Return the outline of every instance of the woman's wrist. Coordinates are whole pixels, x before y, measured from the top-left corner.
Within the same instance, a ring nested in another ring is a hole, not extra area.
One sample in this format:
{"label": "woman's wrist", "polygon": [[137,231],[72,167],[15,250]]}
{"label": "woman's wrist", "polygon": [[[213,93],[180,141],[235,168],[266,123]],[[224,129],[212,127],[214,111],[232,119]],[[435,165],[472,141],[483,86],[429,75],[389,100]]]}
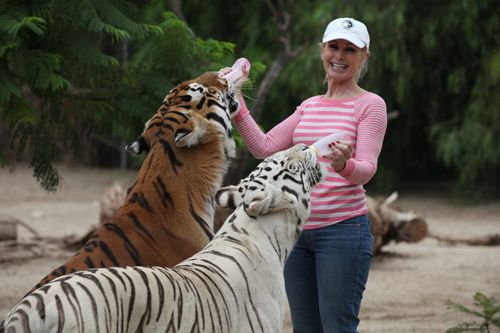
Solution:
{"label": "woman's wrist", "polygon": [[337,172],[344,177],[348,178],[352,176],[355,170],[355,165],[356,163],[354,159],[352,158],[351,158],[346,161],[342,169],[339,168],[339,172],[338,170]]}
{"label": "woman's wrist", "polygon": [[342,163],[331,163],[332,168],[338,173],[344,170],[346,166],[346,162]]}
{"label": "woman's wrist", "polygon": [[240,96],[238,102],[239,105],[237,110],[232,118],[233,120],[237,122],[243,118],[250,113],[242,96]]}

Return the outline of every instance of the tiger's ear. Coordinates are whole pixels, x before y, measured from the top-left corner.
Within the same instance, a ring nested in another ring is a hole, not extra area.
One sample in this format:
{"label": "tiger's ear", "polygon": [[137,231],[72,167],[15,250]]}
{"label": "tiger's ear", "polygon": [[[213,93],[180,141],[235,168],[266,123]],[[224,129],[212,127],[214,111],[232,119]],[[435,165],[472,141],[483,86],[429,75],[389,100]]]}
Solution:
{"label": "tiger's ear", "polygon": [[134,155],[138,155],[145,151],[149,153],[149,147],[146,142],[143,136],[139,136],[136,140],[130,143],[125,146],[125,150],[130,153]]}
{"label": "tiger's ear", "polygon": [[265,183],[264,187],[255,191],[246,191],[244,200],[247,214],[251,216],[254,216],[266,214],[286,209],[295,209],[297,205],[297,201],[294,196],[287,192],[283,192],[271,183]]}
{"label": "tiger's ear", "polygon": [[238,190],[238,186],[227,186],[223,187],[216,192],[215,199],[216,203],[221,207],[235,209],[242,201],[242,194]]}

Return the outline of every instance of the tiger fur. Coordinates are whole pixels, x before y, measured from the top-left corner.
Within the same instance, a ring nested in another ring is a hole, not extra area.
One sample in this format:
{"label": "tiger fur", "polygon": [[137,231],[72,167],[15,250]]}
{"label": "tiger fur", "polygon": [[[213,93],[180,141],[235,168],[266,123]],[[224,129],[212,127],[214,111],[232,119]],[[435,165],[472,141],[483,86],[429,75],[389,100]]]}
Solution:
{"label": "tiger fur", "polygon": [[79,272],[58,278],[27,296],[12,311],[6,319],[7,332],[208,332],[212,333],[221,332],[281,332],[283,327],[285,294],[282,270],[286,259],[301,231],[310,210],[310,190],[321,178],[322,172],[314,154],[302,144],[267,158],[261,165],[237,186],[223,187],[216,195],[219,205],[237,207],[209,244],[199,253],[171,268],[155,267],[103,268]]}
{"label": "tiger fur", "polygon": [[217,72],[208,72],[193,80],[183,82],[169,92],[158,110],[147,123],[141,136],[125,148],[130,152],[138,154],[144,151],[148,153],[139,171],[137,179],[128,192],[125,204],[116,211],[109,222],[100,226],[84,246],[67,262],[53,271],[39,282],[32,290],[39,288],[56,277],[72,272],[99,267],[142,265],[140,266],[173,266],[202,249],[213,236],[214,194],[220,187],[231,160],[235,155],[235,146],[229,114],[237,109],[236,86],[218,76]]}

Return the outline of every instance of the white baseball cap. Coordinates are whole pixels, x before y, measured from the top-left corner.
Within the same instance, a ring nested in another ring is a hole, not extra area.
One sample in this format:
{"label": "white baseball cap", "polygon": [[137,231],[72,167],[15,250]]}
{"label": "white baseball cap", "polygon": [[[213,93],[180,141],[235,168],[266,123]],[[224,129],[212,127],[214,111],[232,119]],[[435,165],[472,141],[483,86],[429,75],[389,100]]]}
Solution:
{"label": "white baseball cap", "polygon": [[332,40],[339,39],[344,39],[350,42],[356,46],[360,48],[364,48],[366,46],[369,50],[370,39],[368,31],[366,27],[363,23],[352,18],[339,18],[330,22],[327,27],[324,33],[322,41],[324,43]]}

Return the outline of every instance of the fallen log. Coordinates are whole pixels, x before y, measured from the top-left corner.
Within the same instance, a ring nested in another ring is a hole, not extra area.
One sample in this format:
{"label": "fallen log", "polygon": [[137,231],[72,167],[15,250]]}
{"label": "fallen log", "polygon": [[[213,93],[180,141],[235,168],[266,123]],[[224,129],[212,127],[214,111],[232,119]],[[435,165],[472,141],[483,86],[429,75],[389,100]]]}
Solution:
{"label": "fallen log", "polygon": [[398,198],[398,193],[395,192],[385,199],[376,199],[368,195],[366,199],[368,210],[368,215],[374,240],[373,249],[373,253],[376,254],[380,252],[383,246],[392,241],[399,242],[418,242],[425,238],[428,234],[428,227],[424,218],[413,212],[409,211],[404,211],[399,208],[392,207],[391,204]]}

